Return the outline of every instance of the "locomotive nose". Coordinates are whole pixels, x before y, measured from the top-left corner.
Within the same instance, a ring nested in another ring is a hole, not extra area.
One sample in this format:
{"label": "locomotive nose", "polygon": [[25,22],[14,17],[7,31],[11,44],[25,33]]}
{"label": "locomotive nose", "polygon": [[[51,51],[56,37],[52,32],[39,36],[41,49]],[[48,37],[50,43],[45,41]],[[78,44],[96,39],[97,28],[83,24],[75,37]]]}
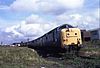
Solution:
{"label": "locomotive nose", "polygon": [[80,30],[76,28],[70,28],[68,29],[62,29],[62,44],[63,46],[67,46],[76,45],[74,46],[78,45],[78,47],[81,43],[82,45],[81,38]]}

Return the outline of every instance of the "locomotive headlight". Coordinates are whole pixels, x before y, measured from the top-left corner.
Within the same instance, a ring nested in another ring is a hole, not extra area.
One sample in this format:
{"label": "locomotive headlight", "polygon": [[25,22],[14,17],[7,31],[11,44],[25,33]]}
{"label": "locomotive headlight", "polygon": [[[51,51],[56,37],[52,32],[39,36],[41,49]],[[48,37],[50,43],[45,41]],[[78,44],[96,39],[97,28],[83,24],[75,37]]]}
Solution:
{"label": "locomotive headlight", "polygon": [[68,41],[68,39],[65,40]]}
{"label": "locomotive headlight", "polygon": [[65,39],[62,41],[67,41]]}
{"label": "locomotive headlight", "polygon": [[70,35],[68,32],[67,35]]}
{"label": "locomotive headlight", "polygon": [[79,40],[80,40],[80,38],[76,39]]}
{"label": "locomotive headlight", "polygon": [[74,34],[77,35],[77,33]]}
{"label": "locomotive headlight", "polygon": [[67,33],[66,36],[68,39],[70,34],[68,33]]}
{"label": "locomotive headlight", "polygon": [[67,35],[66,38],[69,38]]}
{"label": "locomotive headlight", "polygon": [[69,40],[67,39],[63,39],[64,42]]}

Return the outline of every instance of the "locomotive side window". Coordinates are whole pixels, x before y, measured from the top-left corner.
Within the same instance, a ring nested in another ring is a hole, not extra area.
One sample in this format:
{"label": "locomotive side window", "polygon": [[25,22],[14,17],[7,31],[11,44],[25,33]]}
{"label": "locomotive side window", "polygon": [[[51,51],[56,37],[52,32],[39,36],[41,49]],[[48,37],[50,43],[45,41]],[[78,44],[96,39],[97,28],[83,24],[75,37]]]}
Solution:
{"label": "locomotive side window", "polygon": [[59,28],[57,28],[57,31],[59,31]]}
{"label": "locomotive side window", "polygon": [[54,30],[54,35],[55,43],[57,40],[57,32],[58,31]]}
{"label": "locomotive side window", "polygon": [[50,41],[52,41],[52,38],[53,36],[51,32],[50,37]]}
{"label": "locomotive side window", "polygon": [[54,38],[54,30],[53,33],[53,41],[55,41]]}
{"label": "locomotive side window", "polygon": [[47,41],[47,37],[46,35],[46,39]]}
{"label": "locomotive side window", "polygon": [[50,41],[50,37],[48,33],[48,35],[47,40]]}

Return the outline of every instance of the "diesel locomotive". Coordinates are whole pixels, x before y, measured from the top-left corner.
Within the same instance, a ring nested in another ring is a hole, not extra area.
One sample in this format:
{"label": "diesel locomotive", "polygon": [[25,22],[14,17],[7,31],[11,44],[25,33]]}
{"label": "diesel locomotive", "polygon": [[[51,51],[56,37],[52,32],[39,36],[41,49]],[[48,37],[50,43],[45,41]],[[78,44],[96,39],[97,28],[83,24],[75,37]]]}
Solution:
{"label": "diesel locomotive", "polygon": [[67,51],[69,52],[73,50],[75,51],[79,51],[80,48],[82,44],[81,33],[80,29],[78,28],[76,28],[68,24],[64,24],[64,25],[56,27],[56,28],[52,30],[40,37],[34,40],[27,42],[27,46],[31,48],[43,50],[46,52],[61,53],[63,53]]}

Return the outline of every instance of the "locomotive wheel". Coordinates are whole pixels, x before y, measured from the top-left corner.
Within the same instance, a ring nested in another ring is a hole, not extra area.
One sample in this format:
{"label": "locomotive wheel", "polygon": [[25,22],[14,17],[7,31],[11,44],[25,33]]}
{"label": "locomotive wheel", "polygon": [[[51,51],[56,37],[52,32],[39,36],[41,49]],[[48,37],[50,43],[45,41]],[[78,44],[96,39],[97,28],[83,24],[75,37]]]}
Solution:
{"label": "locomotive wheel", "polygon": [[66,49],[67,53],[72,54],[78,56],[78,54],[80,50],[81,47],[77,46],[69,46],[67,50]]}
{"label": "locomotive wheel", "polygon": [[77,47],[75,55],[78,56],[79,56],[79,52],[81,47],[77,46]]}

